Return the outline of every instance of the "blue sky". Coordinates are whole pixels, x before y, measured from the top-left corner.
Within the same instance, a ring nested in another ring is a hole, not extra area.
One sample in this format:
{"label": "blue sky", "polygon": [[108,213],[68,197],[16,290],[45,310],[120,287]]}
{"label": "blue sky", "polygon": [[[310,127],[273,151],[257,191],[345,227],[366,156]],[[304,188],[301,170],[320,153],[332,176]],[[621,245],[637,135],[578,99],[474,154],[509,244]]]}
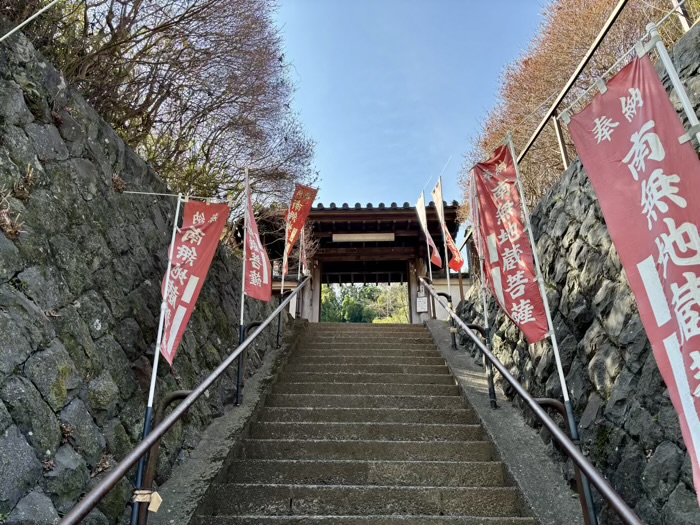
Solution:
{"label": "blue sky", "polygon": [[320,193],[316,203],[351,203],[408,202],[413,206],[429,177],[434,177],[426,189],[427,198],[449,157],[453,157],[443,175],[445,200],[462,200],[457,179],[471,137],[476,134],[480,119],[495,102],[501,70],[525,49],[538,27],[542,2],[537,0],[280,0],[277,21],[283,33],[286,58],[295,65],[290,74],[298,87],[293,105],[310,136],[317,142],[315,164],[321,175]]}

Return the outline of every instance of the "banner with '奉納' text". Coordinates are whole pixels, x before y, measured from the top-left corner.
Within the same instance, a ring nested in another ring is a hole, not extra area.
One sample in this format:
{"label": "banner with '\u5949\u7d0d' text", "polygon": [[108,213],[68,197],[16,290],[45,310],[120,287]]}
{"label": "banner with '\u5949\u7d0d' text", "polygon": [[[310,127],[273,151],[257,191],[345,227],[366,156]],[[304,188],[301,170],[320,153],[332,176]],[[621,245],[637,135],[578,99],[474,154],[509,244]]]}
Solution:
{"label": "banner with '\u5949\u7d0d' text", "polygon": [[570,120],[569,129],[584,166],[598,197],[605,219],[638,305],[640,315],[659,367],[679,417],[685,443],[691,458],[696,491],[700,495],[700,320],[700,181],[700,161],[691,143],[678,141],[686,132],[649,58],[636,58],[609,81],[605,93],[596,95],[591,104]]}

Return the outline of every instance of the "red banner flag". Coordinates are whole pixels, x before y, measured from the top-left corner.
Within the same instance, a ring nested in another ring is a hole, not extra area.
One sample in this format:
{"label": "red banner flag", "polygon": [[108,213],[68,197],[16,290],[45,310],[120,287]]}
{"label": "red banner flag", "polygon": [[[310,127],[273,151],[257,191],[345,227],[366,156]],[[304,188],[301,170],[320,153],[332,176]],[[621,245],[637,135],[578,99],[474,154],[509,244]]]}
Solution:
{"label": "red banner flag", "polygon": [[267,302],[271,301],[272,289],[272,271],[269,258],[261,242],[259,232],[255,218],[249,188],[247,188],[246,209],[246,215],[245,222],[246,226],[245,237],[245,267],[244,290],[245,294],[253,298]]}
{"label": "red banner flag", "polygon": [[430,248],[430,262],[436,266],[442,269],[442,259],[431,235],[428,229],[427,219],[424,196],[422,193],[416,205],[416,209],[420,224],[424,234],[426,236],[427,242]]}
{"label": "red banner flag", "polygon": [[692,461],[696,492],[700,495],[700,305],[700,235],[698,231],[700,202],[700,161],[690,141],[682,144],[678,141],[686,132],[649,58],[635,59],[611,79],[604,94],[598,94],[587,108],[571,119],[569,129],[581,159],[599,199],[605,219],[638,305],[640,315],[659,367],[679,417],[684,439]]}
{"label": "red banner flag", "polygon": [[305,223],[317,194],[318,190],[313,188],[297,184],[296,189],[286,216],[286,237],[283,270],[283,275],[288,274],[288,258],[296,241],[304,227]]}
{"label": "red banner flag", "polygon": [[228,204],[209,204],[202,202],[188,201],[184,203],[183,222],[170,252],[172,257],[169,285],[165,293],[166,301],[166,308],[164,312],[164,330],[161,345],[161,352],[171,366],[204,282],[212,261],[229,214]]}
{"label": "red banner flag", "polygon": [[503,310],[524,334],[529,343],[536,343],[546,338],[549,331],[543,300],[540,293],[532,250],[524,224],[520,195],[518,191],[515,165],[508,146],[504,145],[497,149],[491,159],[474,167],[470,175],[475,179],[479,218],[479,237],[483,241],[484,263],[487,280]]}
{"label": "red banner flag", "polygon": [[440,179],[433,191],[433,198],[441,225],[445,242],[452,257],[447,265],[456,272],[460,271],[465,261],[457,248],[446,225],[444,213],[444,204],[441,183],[441,179]]}

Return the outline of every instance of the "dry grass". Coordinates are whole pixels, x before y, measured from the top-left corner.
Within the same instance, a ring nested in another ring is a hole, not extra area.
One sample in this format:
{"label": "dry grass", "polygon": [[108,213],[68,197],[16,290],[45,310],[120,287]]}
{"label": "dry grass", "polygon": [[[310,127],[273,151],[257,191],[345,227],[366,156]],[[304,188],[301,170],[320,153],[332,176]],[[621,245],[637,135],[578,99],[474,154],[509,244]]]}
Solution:
{"label": "dry grass", "polygon": [[23,226],[24,226],[20,219],[20,215],[18,213],[13,216],[10,205],[9,200],[10,193],[3,187],[0,191],[0,230],[4,233],[6,237],[12,240],[17,240],[20,234],[24,233]]}
{"label": "dry grass", "polygon": [[22,201],[27,201],[31,194],[32,189],[37,185],[37,181],[33,167],[28,163],[25,176],[22,180],[16,182],[14,185],[12,195],[16,198]]}

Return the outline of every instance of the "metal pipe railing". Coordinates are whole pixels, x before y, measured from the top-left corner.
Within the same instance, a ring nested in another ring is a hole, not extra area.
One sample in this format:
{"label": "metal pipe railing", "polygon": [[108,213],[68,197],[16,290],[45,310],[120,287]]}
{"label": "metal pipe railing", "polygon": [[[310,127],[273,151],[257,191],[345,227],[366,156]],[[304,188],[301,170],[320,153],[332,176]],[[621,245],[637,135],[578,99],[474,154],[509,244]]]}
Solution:
{"label": "metal pipe railing", "polygon": [[606,21],[603,27],[590,47],[563,88],[557,96],[549,109],[540,122],[523,149],[518,156],[517,162],[520,163],[552,117],[555,113],[558,107],[571,89],[581,73],[584,69],[621,13],[628,0],[619,0],[617,4]]}
{"label": "metal pipe railing", "polygon": [[165,418],[161,424],[154,428],[144,440],[127,454],[125,458],[106,474],[102,481],[93,487],[87,495],[75,505],[67,515],[61,520],[60,525],[74,525],[78,523],[89,514],[105,496],[151,448],[185,413],[194,403],[237,359],[286,306],[291,299],[308,284],[310,278],[306,277],[299,285],[261,324],[250,337],[246,339],[201,383]]}
{"label": "metal pipe railing", "polygon": [[547,428],[563,450],[589,479],[594,486],[598,489],[601,495],[611,506],[626,525],[643,525],[643,523],[603,476],[595,467],[582,453],[576,445],[568,438],[564,432],[538,403],[512,375],[508,370],[491,352],[468,326],[454,311],[442,302],[433,288],[421,277],[427,289],[446,310],[454,320],[474,342],[486,357],[501,374],[504,379],[508,382],[540,421]]}

